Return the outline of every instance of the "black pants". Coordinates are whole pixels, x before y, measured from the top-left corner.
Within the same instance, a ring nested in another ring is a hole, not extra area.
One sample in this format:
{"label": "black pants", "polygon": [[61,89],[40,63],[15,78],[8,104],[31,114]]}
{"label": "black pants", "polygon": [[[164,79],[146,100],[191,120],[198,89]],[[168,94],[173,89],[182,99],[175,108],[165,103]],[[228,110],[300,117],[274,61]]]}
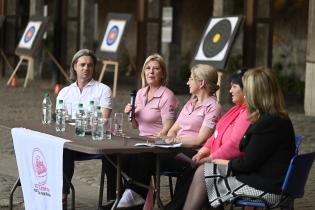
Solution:
{"label": "black pants", "polygon": [[[92,155],[73,151],[65,149],[64,148],[63,159],[63,171],[64,175],[63,182],[63,193],[65,194],[69,194],[70,192],[70,186],[68,182],[71,182],[74,172],[74,163],[77,159],[81,160],[85,158],[88,160]],[[112,200],[116,198],[116,169],[109,161],[105,159],[104,161],[105,167],[105,172],[107,179],[107,200]],[[109,155],[108,157],[115,163],[116,161],[116,156],[114,155]]]}
{"label": "black pants", "polygon": [[[122,170],[131,178],[136,181],[146,185],[150,185],[151,176],[154,175],[155,177],[156,157],[154,154],[148,154],[144,153],[146,154],[126,155],[122,160]],[[167,171],[178,172],[180,175],[187,168],[191,168],[190,164],[179,160],[175,160],[176,153],[170,153],[166,154],[161,154],[159,158],[160,158],[160,171]],[[145,199],[148,191],[148,189],[133,184],[125,183],[125,187],[133,190],[139,194]],[[191,157],[197,152],[192,151],[190,152],[185,152],[185,154]]]}

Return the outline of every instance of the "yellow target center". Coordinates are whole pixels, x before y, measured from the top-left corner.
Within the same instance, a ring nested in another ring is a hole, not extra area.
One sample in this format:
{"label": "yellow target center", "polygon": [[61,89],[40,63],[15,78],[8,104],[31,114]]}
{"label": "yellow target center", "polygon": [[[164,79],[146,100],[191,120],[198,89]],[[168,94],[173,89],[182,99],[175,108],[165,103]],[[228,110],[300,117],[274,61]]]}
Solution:
{"label": "yellow target center", "polygon": [[115,32],[111,32],[109,36],[110,39],[113,39],[115,36]]}
{"label": "yellow target center", "polygon": [[219,41],[221,37],[222,36],[218,33],[214,35],[212,40],[213,42],[214,43],[220,42]]}

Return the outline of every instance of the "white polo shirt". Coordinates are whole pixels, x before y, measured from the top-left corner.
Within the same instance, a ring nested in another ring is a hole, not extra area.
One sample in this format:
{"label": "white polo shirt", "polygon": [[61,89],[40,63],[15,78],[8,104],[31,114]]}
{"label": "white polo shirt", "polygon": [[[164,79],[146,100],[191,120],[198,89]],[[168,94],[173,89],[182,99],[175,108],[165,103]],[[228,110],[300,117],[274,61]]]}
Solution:
{"label": "white polo shirt", "polygon": [[63,88],[59,93],[56,100],[56,104],[57,104],[59,100],[63,100],[65,105],[71,103],[72,109],[72,117],[78,108],[78,104],[82,102],[84,110],[88,110],[87,109],[91,100],[93,100],[95,106],[100,106],[104,108],[112,109],[112,104],[111,89],[106,85],[102,83],[98,82],[93,79],[83,88],[82,94],[77,84],[77,82],[75,82],[68,86]]}

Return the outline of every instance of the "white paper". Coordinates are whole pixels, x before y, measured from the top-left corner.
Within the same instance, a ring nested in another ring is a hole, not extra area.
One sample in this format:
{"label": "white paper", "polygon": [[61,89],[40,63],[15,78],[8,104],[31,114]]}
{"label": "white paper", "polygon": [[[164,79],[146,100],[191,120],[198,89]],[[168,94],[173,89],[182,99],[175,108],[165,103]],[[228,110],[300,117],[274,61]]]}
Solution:
{"label": "white paper", "polygon": [[176,148],[181,147],[182,143],[172,144],[163,144],[147,143],[136,143],[135,146],[144,146],[153,147],[168,148]]}

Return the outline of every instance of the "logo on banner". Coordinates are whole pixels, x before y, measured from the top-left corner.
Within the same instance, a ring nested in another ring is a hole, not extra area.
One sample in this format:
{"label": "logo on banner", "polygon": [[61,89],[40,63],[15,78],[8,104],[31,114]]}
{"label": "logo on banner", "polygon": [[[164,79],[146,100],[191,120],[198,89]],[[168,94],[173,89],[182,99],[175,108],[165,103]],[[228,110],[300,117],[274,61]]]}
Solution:
{"label": "logo on banner", "polygon": [[26,33],[24,38],[24,42],[26,43],[30,41],[34,35],[35,31],[35,27],[33,26],[31,26]]}
{"label": "logo on banner", "polygon": [[48,175],[48,171],[46,162],[45,157],[41,150],[38,148],[34,148],[32,154],[32,158],[33,172],[34,172],[37,183],[35,183],[34,190],[34,191],[39,193],[40,194],[50,196],[49,191],[50,191],[48,187],[44,185],[46,185]]}
{"label": "logo on banner", "polygon": [[117,40],[119,32],[119,29],[116,25],[112,27],[109,32],[108,36],[106,40],[108,45],[110,46],[111,45]]}

